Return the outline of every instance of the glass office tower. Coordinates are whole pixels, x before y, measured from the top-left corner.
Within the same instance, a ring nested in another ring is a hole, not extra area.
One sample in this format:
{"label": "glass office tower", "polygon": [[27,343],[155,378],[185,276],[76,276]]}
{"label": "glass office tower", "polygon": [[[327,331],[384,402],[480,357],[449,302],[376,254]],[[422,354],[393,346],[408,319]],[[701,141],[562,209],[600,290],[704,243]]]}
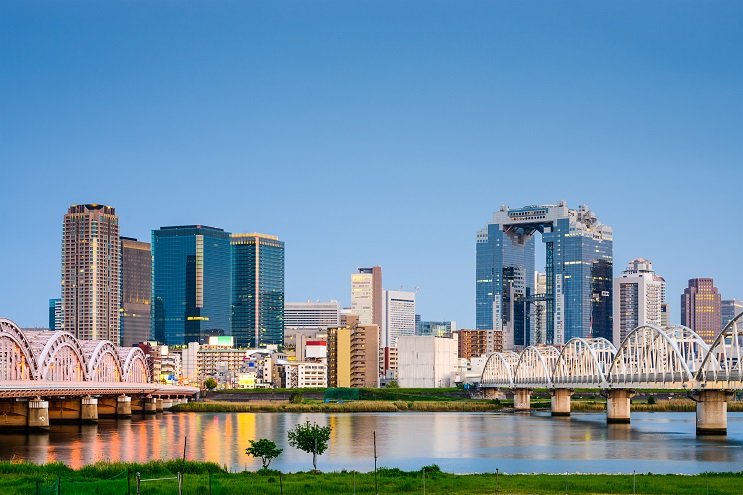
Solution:
{"label": "glass office tower", "polygon": [[158,341],[170,345],[184,345],[190,342],[204,342],[212,335],[228,335],[230,331],[231,265],[230,233],[218,228],[198,225],[163,227],[152,232],[152,252],[153,256],[152,279],[152,337]]}
{"label": "glass office tower", "polygon": [[[597,337],[612,338],[612,278],[613,234],[611,228],[600,223],[592,212],[584,204],[577,210],[570,210],[563,200],[556,205],[536,205],[512,210],[505,206],[495,213],[491,223],[477,234],[476,257],[476,329],[494,329],[503,331],[504,344],[507,348],[521,348],[535,343],[534,313],[537,305],[546,307],[546,343],[560,345],[575,337]],[[545,246],[545,293],[534,294],[534,236],[539,231]]]}
{"label": "glass office tower", "polygon": [[272,344],[283,345],[284,333],[284,243],[274,236],[253,233],[249,234],[235,234],[231,235],[232,253],[232,332],[237,347],[264,347]]}

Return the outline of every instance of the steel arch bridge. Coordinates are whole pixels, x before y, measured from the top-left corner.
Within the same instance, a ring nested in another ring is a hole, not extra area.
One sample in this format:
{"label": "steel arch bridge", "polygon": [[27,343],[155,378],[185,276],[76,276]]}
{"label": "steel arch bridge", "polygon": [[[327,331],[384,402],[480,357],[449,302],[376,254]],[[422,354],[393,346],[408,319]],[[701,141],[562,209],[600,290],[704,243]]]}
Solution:
{"label": "steel arch bridge", "polygon": [[631,332],[617,350],[608,340],[601,338],[591,339],[573,338],[559,350],[551,346],[527,347],[520,355],[512,352],[496,353],[489,356],[481,376],[480,387],[499,389],[572,389],[577,388],[622,389],[650,388],[688,390],[724,390],[743,389],[743,312],[726,326],[710,347],[695,332],[684,326],[661,328],[651,325],[641,325]]}
{"label": "steel arch bridge", "polygon": [[15,323],[8,319],[0,318],[0,380],[6,381],[135,383],[150,383],[151,378],[146,356],[140,348],[121,348],[109,341],[81,341],[69,332],[61,331],[22,331]]}

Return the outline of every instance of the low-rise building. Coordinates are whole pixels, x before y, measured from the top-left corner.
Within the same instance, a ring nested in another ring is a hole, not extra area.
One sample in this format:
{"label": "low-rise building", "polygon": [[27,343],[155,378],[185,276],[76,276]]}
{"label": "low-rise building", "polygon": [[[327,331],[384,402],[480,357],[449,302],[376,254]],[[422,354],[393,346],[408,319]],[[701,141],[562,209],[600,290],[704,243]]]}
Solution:
{"label": "low-rise building", "polygon": [[455,386],[455,379],[458,368],[458,337],[456,333],[450,338],[417,336],[401,337],[398,342],[398,382],[401,388],[428,388],[451,387]]}

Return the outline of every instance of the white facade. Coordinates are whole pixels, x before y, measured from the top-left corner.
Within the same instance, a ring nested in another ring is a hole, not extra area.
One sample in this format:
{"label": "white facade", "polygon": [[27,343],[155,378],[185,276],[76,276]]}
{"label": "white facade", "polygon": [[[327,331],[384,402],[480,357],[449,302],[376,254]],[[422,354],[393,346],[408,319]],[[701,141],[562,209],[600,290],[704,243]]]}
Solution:
{"label": "white facade", "polygon": [[383,324],[380,330],[380,347],[397,347],[397,343],[400,337],[405,336],[412,336],[416,335],[415,310],[416,294],[413,292],[386,290],[383,293],[382,317]]}
{"label": "white facade", "polygon": [[613,343],[618,348],[627,336],[638,326],[647,324],[662,327],[664,322],[662,307],[665,303],[665,282],[663,278],[656,275],[650,261],[641,258],[632,261],[620,277],[614,279],[614,308],[613,331]]}
{"label": "white facade", "polygon": [[328,302],[311,301],[303,302],[285,302],[284,307],[284,325],[285,333],[287,329],[309,330],[319,330],[339,326],[341,307],[340,302],[332,300]]}
{"label": "white facade", "polygon": [[289,374],[287,388],[327,388],[327,364],[318,362],[299,362],[297,363],[291,363],[287,366]]}
{"label": "white facade", "polygon": [[356,273],[351,275],[351,313],[359,315],[359,324],[373,324],[373,296],[374,292],[373,281],[373,274],[369,273]]}
{"label": "white facade", "polygon": [[451,387],[455,386],[454,378],[458,370],[458,339],[456,333],[452,338],[447,338],[416,336],[403,336],[398,339],[398,382],[401,388],[432,388]]}

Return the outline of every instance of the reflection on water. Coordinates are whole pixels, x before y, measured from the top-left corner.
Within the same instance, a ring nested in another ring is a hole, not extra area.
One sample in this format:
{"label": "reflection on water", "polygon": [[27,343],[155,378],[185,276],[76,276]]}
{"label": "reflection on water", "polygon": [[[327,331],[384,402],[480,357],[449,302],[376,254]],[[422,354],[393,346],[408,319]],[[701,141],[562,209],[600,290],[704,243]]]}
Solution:
{"label": "reflection on water", "polygon": [[270,438],[285,450],[271,465],[285,472],[311,469],[311,456],[287,446],[286,431],[307,419],[333,428],[328,451],[318,459],[321,470],[372,470],[374,465],[372,435],[377,432],[378,465],[413,470],[434,463],[451,472],[526,472],[620,472],[697,473],[705,471],[739,471],[743,457],[743,413],[728,413],[728,437],[696,437],[694,413],[634,413],[631,425],[607,425],[602,413],[579,413],[567,418],[553,418],[547,413],[520,414],[500,413],[346,413],[335,414],[309,413],[166,413],[151,417],[122,420],[103,420],[97,425],[54,425],[48,434],[0,433],[0,457],[7,459],[13,455],[38,463],[61,461],[75,468],[101,460],[145,461],[181,457],[185,445],[188,459],[213,461],[231,470],[258,469],[261,464],[244,453],[250,439]]}

